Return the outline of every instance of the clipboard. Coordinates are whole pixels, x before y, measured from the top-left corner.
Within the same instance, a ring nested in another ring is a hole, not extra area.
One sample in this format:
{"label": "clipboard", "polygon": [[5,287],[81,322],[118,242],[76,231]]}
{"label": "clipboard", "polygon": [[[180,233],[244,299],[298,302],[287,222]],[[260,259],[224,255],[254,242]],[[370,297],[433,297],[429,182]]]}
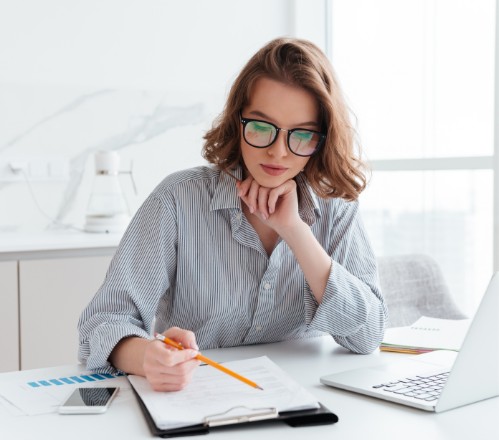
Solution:
{"label": "clipboard", "polygon": [[211,415],[206,417],[204,423],[179,428],[167,429],[161,429],[157,427],[152,417],[142,399],[133,386],[132,386],[150,429],[153,435],[165,438],[208,434],[211,430],[215,430],[239,426],[243,427],[248,425],[281,422],[293,427],[300,427],[332,424],[337,423],[339,419],[337,415],[333,413],[319,402],[319,408],[303,410],[279,412],[274,408],[255,408],[250,410],[254,411],[249,415],[233,415],[230,413],[238,407],[232,408],[224,413]]}

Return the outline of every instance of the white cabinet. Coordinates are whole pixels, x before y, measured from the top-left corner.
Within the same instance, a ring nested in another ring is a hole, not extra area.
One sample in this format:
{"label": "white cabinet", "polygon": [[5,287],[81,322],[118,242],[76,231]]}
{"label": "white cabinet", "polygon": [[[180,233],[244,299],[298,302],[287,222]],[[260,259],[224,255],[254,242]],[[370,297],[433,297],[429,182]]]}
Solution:
{"label": "white cabinet", "polygon": [[[92,256],[90,257],[77,257],[24,260],[19,261],[20,341],[21,370],[77,363],[78,340],[77,323],[80,315],[103,281],[112,256]],[[18,327],[11,323],[10,329]]]}
{"label": "white cabinet", "polygon": [[48,230],[40,232],[0,232],[0,372],[40,368],[64,364],[75,364],[77,360],[78,340],[77,323],[83,308],[87,305],[102,283],[112,258],[121,239],[121,234],[90,234],[72,230]]}
{"label": "white cabinet", "polygon": [[0,372],[19,370],[19,340],[18,285],[18,265],[17,261],[0,261]]}

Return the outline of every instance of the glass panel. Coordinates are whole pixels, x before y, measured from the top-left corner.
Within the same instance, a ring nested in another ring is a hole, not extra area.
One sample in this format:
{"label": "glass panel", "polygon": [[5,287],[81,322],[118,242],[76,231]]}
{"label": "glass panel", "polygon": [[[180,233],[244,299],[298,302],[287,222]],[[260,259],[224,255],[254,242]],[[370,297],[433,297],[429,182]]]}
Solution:
{"label": "glass panel", "polygon": [[492,274],[493,232],[493,172],[490,170],[460,171],[375,172],[369,185],[359,199],[365,225],[374,248],[377,255],[391,255],[415,253],[423,253],[432,256],[440,264],[448,285],[458,304],[465,313],[469,314],[473,312],[481,297]]}
{"label": "glass panel", "polygon": [[495,0],[334,0],[332,12],[332,60],[352,110],[357,117],[360,139],[370,159],[491,155],[493,150]]}

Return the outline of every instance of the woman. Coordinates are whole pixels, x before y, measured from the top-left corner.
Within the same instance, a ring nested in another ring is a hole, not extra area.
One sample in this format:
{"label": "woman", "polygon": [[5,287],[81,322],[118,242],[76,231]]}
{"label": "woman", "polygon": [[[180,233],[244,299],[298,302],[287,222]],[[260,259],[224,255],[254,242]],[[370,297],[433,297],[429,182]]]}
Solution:
{"label": "woman", "polygon": [[[179,390],[188,383],[198,363],[194,358],[198,349],[271,342],[328,333],[341,345],[356,353],[369,353],[379,345],[383,336],[386,310],[378,285],[375,259],[360,220],[356,200],[366,183],[360,160],[355,157],[352,129],[349,122],[347,109],[327,58],[317,47],[307,41],[292,39],[276,39],[265,46],[253,56],[235,81],[222,114],[205,136],[204,156],[213,166],[195,168],[170,175],[156,188],[137,212],[122,240],[103,284],[80,318],[80,359],[91,369],[102,371],[118,370],[145,376],[156,390]],[[187,349],[178,351],[150,338],[155,329],[180,342]]]}

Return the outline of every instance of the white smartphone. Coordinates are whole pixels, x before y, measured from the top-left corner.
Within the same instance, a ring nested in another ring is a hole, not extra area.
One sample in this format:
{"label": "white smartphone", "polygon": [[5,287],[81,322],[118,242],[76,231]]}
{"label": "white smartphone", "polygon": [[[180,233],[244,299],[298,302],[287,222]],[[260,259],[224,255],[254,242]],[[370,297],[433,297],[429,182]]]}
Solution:
{"label": "white smartphone", "polygon": [[59,408],[59,414],[94,414],[105,413],[111,402],[118,392],[119,387],[90,387],[86,388],[77,388]]}

